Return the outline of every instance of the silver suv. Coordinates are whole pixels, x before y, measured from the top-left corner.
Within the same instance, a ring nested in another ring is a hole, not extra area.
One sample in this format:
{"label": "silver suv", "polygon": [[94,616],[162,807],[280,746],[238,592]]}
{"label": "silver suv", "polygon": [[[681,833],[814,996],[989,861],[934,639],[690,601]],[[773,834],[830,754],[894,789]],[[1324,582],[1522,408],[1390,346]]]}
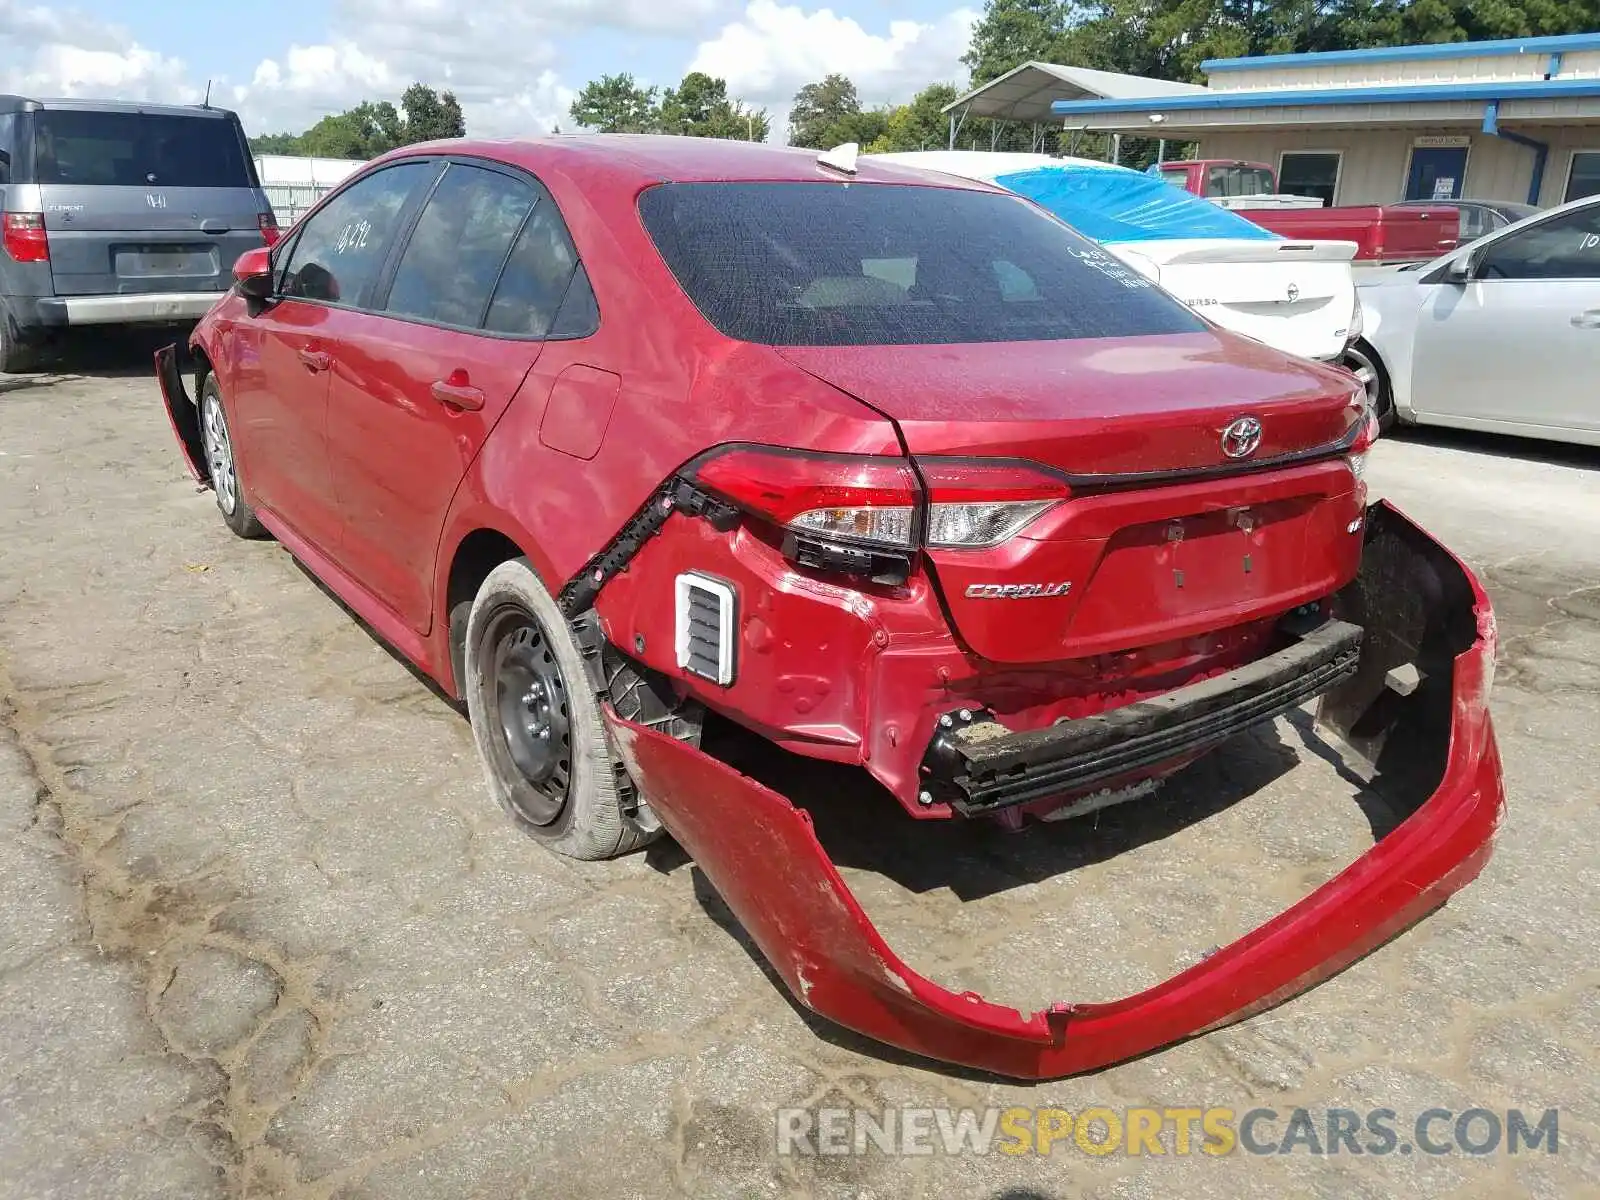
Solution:
{"label": "silver suv", "polygon": [[34,100],[0,94],[0,373],[29,369],[40,345],[66,326],[192,323],[230,286],[233,261],[246,250],[277,240],[277,222],[259,183],[243,129],[234,113],[210,107],[145,105],[110,101]]}

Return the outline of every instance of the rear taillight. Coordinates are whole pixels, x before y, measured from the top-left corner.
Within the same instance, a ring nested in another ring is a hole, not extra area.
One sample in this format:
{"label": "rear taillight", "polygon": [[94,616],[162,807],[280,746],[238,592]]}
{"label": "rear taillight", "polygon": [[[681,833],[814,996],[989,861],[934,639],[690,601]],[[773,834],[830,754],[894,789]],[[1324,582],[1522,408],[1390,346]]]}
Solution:
{"label": "rear taillight", "polygon": [[17,263],[37,263],[49,261],[49,248],[43,215],[39,213],[5,213],[3,217],[3,225],[0,229],[0,242],[9,256]]}
{"label": "rear taillight", "polygon": [[1380,435],[1380,425],[1376,414],[1370,404],[1365,402],[1364,391],[1357,394],[1362,397],[1362,425],[1346,455],[1346,462],[1357,482],[1363,484],[1369,451]]}
{"label": "rear taillight", "polygon": [[914,524],[921,494],[908,460],[877,456],[816,455],[762,448],[736,448],[703,462],[695,475],[700,483],[738,506],[795,532],[823,538],[910,550],[916,545]]}
{"label": "rear taillight", "polygon": [[281,234],[275,214],[271,212],[264,212],[258,215],[258,226],[266,246],[270,247],[275,245],[281,238]]}
{"label": "rear taillight", "polygon": [[925,547],[945,549],[980,548],[996,545],[1012,537],[1071,492],[1060,479],[1028,464],[947,458],[918,458],[915,471],[907,459],[878,456],[820,455],[766,448],[741,447],[726,451],[702,463],[696,473],[697,482],[740,507],[774,523],[802,538],[902,551]]}
{"label": "rear taillight", "polygon": [[918,465],[926,488],[928,503],[924,542],[929,548],[981,548],[996,545],[1016,535],[1046,511],[1070,495],[1070,489],[1058,478],[1030,465],[951,459],[918,459]]}

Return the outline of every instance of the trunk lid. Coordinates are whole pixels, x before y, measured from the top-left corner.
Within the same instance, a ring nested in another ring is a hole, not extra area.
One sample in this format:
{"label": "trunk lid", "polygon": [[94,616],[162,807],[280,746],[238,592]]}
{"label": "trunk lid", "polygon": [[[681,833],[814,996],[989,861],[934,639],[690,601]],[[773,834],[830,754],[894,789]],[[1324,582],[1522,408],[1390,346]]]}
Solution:
{"label": "trunk lid", "polygon": [[259,222],[267,207],[255,177],[238,124],[231,114],[43,108],[33,113],[33,171],[41,200],[56,294],[64,296],[157,292],[224,292],[231,283],[231,267],[240,253],[264,243]]}
{"label": "trunk lid", "polygon": [[783,347],[778,352],[810,374],[857,398],[896,422],[911,454],[976,455],[1030,459],[1080,478],[1160,474],[1230,466],[1219,444],[1223,428],[1239,417],[1260,419],[1262,439],[1248,461],[1257,462],[1331,445],[1346,435],[1362,414],[1351,402],[1360,387],[1344,372],[1288,357],[1266,346],[1222,332],[1030,342],[923,345]]}
{"label": "trunk lid", "polygon": [[1198,239],[1143,242],[1110,248],[1121,256],[1137,254],[1155,265],[1162,287],[1205,316],[1228,329],[1256,339],[1281,350],[1308,358],[1331,359],[1344,350],[1354,306],[1354,285],[1350,263],[1358,248],[1353,241],[1258,241]]}
{"label": "trunk lid", "polygon": [[[960,637],[976,654],[1001,663],[1046,663],[1162,646],[1248,624],[1333,592],[1355,574],[1361,542],[1347,527],[1360,516],[1361,494],[1335,449],[1364,415],[1359,388],[1341,372],[1294,359],[1223,332],[1164,337],[973,345],[784,348],[782,355],[895,420],[914,459],[936,456],[1024,459],[1067,474],[1073,494],[1008,541],[987,549],[933,550],[928,555]],[[1260,446],[1244,459],[1230,459],[1222,450],[1223,430],[1245,416],[1260,421]]]}

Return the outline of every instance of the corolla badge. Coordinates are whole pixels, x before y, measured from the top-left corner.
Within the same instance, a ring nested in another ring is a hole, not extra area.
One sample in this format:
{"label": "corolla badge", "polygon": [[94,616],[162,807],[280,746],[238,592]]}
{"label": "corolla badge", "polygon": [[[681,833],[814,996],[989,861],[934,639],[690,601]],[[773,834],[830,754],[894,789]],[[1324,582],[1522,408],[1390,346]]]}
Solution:
{"label": "corolla badge", "polygon": [[1000,599],[1045,598],[1065,595],[1071,590],[1071,581],[1013,584],[970,584],[965,590],[965,597],[975,599]]}
{"label": "corolla badge", "polygon": [[1250,456],[1259,446],[1262,435],[1262,427],[1260,421],[1253,417],[1241,417],[1234,420],[1223,429],[1221,435],[1221,450],[1228,459],[1243,459]]}

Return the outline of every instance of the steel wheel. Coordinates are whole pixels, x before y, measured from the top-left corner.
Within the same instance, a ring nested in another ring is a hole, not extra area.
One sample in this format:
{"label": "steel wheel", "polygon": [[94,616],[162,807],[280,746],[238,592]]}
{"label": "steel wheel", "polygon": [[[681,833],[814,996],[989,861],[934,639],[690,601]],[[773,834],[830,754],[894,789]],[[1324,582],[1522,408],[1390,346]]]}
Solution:
{"label": "steel wheel", "polygon": [[493,681],[496,727],[490,732],[527,786],[515,789],[513,799],[519,812],[534,825],[547,826],[560,817],[568,802],[572,770],[571,719],[566,683],[545,634],[536,620],[522,608],[506,607],[491,617],[482,643],[489,659],[485,673]]}
{"label": "steel wheel", "polygon": [[202,398],[201,406],[202,435],[211,481],[224,516],[233,516],[238,505],[238,487],[231,442],[220,398],[209,390]]}

